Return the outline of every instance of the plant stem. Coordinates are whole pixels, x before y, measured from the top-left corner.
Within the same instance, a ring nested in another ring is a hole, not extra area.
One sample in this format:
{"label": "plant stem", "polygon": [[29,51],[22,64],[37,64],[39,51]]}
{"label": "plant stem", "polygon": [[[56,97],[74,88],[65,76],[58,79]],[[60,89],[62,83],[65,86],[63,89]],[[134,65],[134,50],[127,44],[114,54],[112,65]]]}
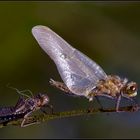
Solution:
{"label": "plant stem", "polygon": [[[46,114],[34,115],[27,118],[26,123],[27,125],[34,122],[34,124],[36,124],[49,121],[49,120],[58,119],[69,117],[79,116],[86,115],[92,115],[98,113],[111,113],[115,112],[117,113],[124,112],[135,112],[140,110],[140,106],[128,106],[126,107],[120,107],[119,112],[116,112],[116,110],[114,109],[95,109],[88,111],[86,110],[88,109],[75,110],[63,112],[58,112],[51,114]],[[20,120],[12,121],[8,122],[6,126],[9,125],[13,125],[20,126],[21,124],[22,119],[18,119]],[[2,124],[0,124],[1,129],[3,127],[5,126]]]}

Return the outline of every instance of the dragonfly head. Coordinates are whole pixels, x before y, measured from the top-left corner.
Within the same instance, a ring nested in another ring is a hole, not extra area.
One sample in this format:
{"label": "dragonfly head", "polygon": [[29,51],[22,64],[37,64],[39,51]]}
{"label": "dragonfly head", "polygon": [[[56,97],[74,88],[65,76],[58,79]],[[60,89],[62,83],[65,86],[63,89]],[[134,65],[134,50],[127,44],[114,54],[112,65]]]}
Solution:
{"label": "dragonfly head", "polygon": [[128,97],[134,97],[138,94],[137,93],[138,88],[137,83],[133,82],[130,82],[126,84],[123,89],[123,94]]}

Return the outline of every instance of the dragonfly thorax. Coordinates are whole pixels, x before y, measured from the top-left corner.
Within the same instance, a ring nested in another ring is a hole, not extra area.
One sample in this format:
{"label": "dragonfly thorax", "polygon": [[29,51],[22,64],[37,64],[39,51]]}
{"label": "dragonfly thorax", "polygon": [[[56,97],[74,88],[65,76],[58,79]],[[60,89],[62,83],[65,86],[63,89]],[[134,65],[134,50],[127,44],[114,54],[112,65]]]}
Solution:
{"label": "dragonfly thorax", "polygon": [[137,84],[134,82],[127,82],[129,81],[125,78],[126,79],[122,79],[118,76],[114,75],[108,75],[106,79],[102,80],[99,81],[96,87],[96,88],[93,89],[91,93],[88,94],[88,97],[90,101],[92,100],[93,96],[108,95],[112,97],[116,97],[120,95],[121,94],[125,97],[133,97],[137,95]]}
{"label": "dragonfly thorax", "polygon": [[95,88],[91,91],[93,92],[89,94],[89,100],[92,100],[91,98],[93,97],[91,96],[97,96],[105,94],[113,97],[117,97],[119,95],[124,93],[125,95],[127,84],[128,86],[127,81],[129,81],[125,78],[126,79],[122,79],[118,76],[114,75],[108,75],[106,79],[100,80],[97,84],[96,88]]}

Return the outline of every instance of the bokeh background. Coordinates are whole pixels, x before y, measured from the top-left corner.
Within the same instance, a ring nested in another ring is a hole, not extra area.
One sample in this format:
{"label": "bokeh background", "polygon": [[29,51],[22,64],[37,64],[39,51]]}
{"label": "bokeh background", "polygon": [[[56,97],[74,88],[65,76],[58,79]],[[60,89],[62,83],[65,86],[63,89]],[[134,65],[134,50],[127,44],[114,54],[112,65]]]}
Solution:
{"label": "bokeh background", "polygon": [[[78,49],[97,62],[104,70],[108,74],[116,74],[122,77],[126,77],[130,80],[135,80],[139,85],[140,81],[139,77],[140,73],[140,2],[67,2],[11,2],[1,2],[0,3],[0,106],[6,106],[15,105],[16,102],[19,96],[15,91],[5,87],[9,82],[11,86],[18,88],[19,90],[30,89],[35,94],[40,92],[45,93],[50,97],[51,103],[54,107],[55,111],[68,111],[78,109],[87,108],[89,104],[88,100],[84,98],[79,98],[68,96],[55,88],[50,86],[48,82],[50,78],[61,81],[61,79],[54,63],[45,52],[41,49],[32,35],[31,32],[32,27],[39,24],[48,26],[62,37],[74,47]],[[28,127],[22,128],[14,126],[8,126],[0,129],[0,138],[140,138],[140,112],[133,113],[114,113],[110,114],[102,113],[95,114],[91,116],[80,116],[54,120],[37,125],[33,125]],[[112,107],[114,106],[113,102],[107,99],[101,99],[105,107]],[[139,102],[140,96],[138,92],[137,101]],[[95,106],[98,106],[95,101]]]}

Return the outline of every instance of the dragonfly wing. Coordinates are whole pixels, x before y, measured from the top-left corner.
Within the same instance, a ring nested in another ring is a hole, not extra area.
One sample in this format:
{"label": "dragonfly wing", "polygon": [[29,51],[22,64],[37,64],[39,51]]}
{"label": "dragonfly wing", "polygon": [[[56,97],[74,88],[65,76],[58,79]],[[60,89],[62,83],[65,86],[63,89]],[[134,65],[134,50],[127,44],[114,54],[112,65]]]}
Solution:
{"label": "dragonfly wing", "polygon": [[105,79],[106,78],[106,74],[99,65],[98,65],[92,60],[82,53],[70,45],[63,39],[58,35],[46,26],[39,25],[34,27],[33,26],[32,33],[33,35],[41,47],[51,58],[55,63],[62,79],[69,89],[74,93],[80,95],[85,95],[85,93],[89,91],[96,86],[97,82],[101,79]]}

